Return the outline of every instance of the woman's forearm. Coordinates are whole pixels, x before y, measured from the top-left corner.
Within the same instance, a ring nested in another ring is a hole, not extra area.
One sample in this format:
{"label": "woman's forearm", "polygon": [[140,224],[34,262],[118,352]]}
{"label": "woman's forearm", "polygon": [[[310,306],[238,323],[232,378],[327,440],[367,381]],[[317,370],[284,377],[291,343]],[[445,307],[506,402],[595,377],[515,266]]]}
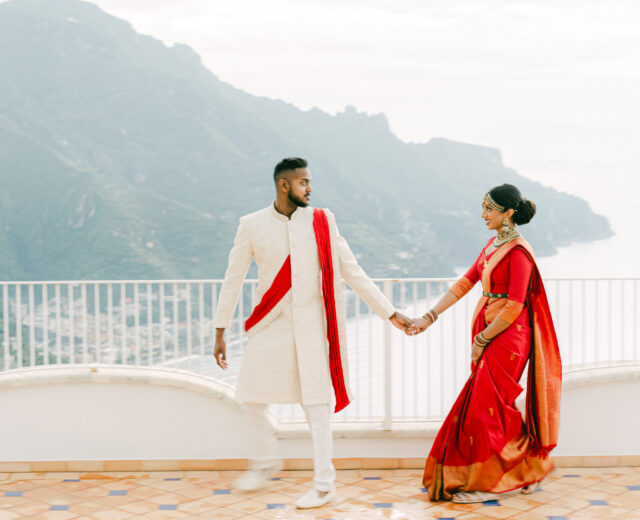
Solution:
{"label": "woman's forearm", "polygon": [[481,331],[473,338],[472,359],[473,363],[476,363],[482,354],[482,352],[491,342],[494,338],[509,327],[510,323],[500,318],[496,317],[485,329]]}
{"label": "woman's forearm", "polygon": [[488,340],[491,340],[504,331],[512,324],[500,318],[496,317],[482,332],[483,336]]}
{"label": "woman's forearm", "polygon": [[438,314],[440,314],[453,305],[459,300],[451,291],[447,291],[436,304],[433,308]]}

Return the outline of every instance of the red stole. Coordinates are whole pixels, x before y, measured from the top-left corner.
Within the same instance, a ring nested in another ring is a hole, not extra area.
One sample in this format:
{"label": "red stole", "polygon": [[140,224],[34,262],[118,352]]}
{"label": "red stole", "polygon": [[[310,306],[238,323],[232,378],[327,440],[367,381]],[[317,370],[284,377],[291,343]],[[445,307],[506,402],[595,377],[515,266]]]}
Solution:
{"label": "red stole", "polygon": [[277,274],[271,286],[266,292],[257,306],[253,309],[252,313],[245,323],[245,331],[248,331],[265,317],[286,294],[292,286],[291,275],[291,259],[289,254],[283,265]]}
{"label": "red stole", "polygon": [[[329,227],[325,212],[320,209],[314,209],[313,225],[317,246],[322,277],[322,283],[323,299],[327,324],[327,336],[329,343],[329,359],[330,373],[336,399],[335,413],[339,412],[350,403],[345,384],[341,358],[339,336],[335,303],[334,276]],[[278,303],[292,287],[291,266],[291,257],[288,256],[275,278],[271,286],[263,296],[261,300],[245,323],[245,331],[248,331],[267,315]]]}

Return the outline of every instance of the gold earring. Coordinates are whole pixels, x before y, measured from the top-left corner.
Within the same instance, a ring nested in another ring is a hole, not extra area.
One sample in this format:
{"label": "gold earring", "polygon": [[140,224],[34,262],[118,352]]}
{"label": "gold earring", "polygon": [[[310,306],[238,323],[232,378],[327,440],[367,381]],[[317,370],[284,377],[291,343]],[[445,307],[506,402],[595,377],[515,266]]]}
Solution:
{"label": "gold earring", "polygon": [[509,227],[509,220],[506,216],[503,220],[501,231],[504,233],[508,232],[510,228]]}

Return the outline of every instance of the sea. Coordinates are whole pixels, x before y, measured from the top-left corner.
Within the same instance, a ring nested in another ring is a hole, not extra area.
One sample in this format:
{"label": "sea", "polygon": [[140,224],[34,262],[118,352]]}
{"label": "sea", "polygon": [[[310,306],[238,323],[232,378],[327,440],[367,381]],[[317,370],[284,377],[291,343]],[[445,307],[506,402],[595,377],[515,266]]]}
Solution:
{"label": "sea", "polygon": [[[538,258],[542,275],[546,278],[598,278],[609,277],[613,278],[640,277],[640,167],[635,168],[581,169],[526,168],[518,170],[521,175],[557,190],[579,196],[588,202],[593,211],[607,218],[615,235],[607,239],[585,243],[577,242],[559,249],[556,255]],[[522,231],[526,236],[526,226]]]}

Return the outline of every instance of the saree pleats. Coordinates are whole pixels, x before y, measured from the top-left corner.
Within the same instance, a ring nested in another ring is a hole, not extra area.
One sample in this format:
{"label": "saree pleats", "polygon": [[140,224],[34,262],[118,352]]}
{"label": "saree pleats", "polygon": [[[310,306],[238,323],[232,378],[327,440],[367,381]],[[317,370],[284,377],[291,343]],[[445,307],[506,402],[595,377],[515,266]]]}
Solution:
{"label": "saree pleats", "polygon": [[[507,329],[497,336],[484,351],[440,429],[426,463],[423,481],[431,500],[446,500],[459,491],[484,491],[498,493],[512,490],[540,481],[555,467],[547,455],[557,441],[561,368],[559,352],[544,289],[538,271],[534,269],[527,306]],[[496,302],[482,297],[475,312],[472,329],[474,335],[485,328],[488,319],[496,314]],[[514,402],[524,388],[518,383],[529,361],[526,422]],[[530,249],[525,241],[516,240],[512,247],[522,246],[529,254]],[[494,262],[494,267],[507,253],[507,249]],[[483,276],[483,289],[489,291],[485,286],[489,278]]]}

